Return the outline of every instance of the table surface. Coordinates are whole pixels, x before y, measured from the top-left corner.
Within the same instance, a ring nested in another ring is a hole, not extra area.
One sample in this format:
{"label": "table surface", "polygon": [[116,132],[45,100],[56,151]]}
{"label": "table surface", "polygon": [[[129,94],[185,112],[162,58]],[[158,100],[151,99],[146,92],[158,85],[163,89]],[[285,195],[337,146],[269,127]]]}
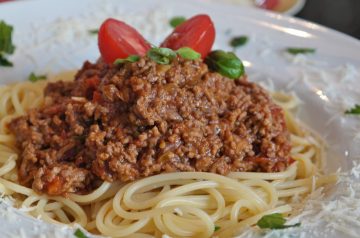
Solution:
{"label": "table surface", "polygon": [[[296,16],[297,17],[311,21],[334,29],[343,32],[356,38],[360,39],[360,0],[307,0],[307,1],[304,7]],[[12,0],[0,0],[0,4],[2,2],[10,1]]]}

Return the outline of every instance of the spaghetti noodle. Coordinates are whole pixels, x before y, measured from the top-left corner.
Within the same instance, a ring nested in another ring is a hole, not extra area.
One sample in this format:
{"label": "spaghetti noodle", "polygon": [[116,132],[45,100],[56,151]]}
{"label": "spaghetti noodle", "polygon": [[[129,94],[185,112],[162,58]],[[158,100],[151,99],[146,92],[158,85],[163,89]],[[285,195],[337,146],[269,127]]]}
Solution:
{"label": "spaghetti noodle", "polygon": [[[287,127],[291,134],[291,142],[292,146],[291,155],[296,161],[286,171],[273,173],[245,172],[233,172],[226,176],[201,172],[183,172],[162,174],[148,177],[134,182],[124,184],[104,182],[96,190],[86,195],[70,194],[68,198],[57,196],[39,195],[31,189],[18,184],[16,161],[19,159],[19,152],[15,145],[15,138],[7,128],[7,123],[16,117],[25,114],[27,110],[41,106],[44,100],[43,92],[46,82],[41,81],[34,83],[26,82],[0,87],[0,190],[4,195],[11,196],[16,200],[16,206],[27,209],[28,213],[45,221],[64,224],[72,224],[77,223],[91,232],[113,237],[160,237],[164,234],[174,237],[210,237],[214,235],[221,237],[230,237],[238,234],[248,227],[253,225],[264,215],[274,213],[291,214],[292,209],[289,204],[293,198],[303,197],[318,187],[335,181],[336,177],[332,175],[325,176],[321,174],[324,152],[324,144],[318,137],[303,126],[293,117],[292,112],[299,104],[296,97],[278,92],[272,94],[274,101],[284,109]],[[74,78],[69,74],[60,76],[60,78]]]}

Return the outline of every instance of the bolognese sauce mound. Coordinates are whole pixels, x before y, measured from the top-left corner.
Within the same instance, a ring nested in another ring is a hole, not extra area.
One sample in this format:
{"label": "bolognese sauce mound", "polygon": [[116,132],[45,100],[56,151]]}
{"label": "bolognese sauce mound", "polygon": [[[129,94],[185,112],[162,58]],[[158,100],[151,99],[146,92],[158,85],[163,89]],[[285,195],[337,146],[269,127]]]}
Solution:
{"label": "bolognese sauce mound", "polygon": [[27,115],[14,119],[9,125],[10,130],[14,133],[22,152],[18,170],[20,183],[27,186],[31,186],[38,192],[53,195],[65,195],[69,193],[88,193],[98,186],[102,179],[111,182],[119,180],[125,182],[165,172],[188,171],[199,171],[216,173],[225,175],[232,171],[253,171],[272,172],[283,171],[291,163],[289,134],[286,127],[282,109],[273,102],[267,92],[259,86],[243,77],[232,80],[209,70],[202,60],[185,60],[177,56],[170,65],[160,65],[146,57],[142,57],[138,62],[115,65],[110,65],[100,62],[93,64],[86,62],[72,82],[57,82],[49,83],[44,91],[45,103],[41,108],[30,110]]}

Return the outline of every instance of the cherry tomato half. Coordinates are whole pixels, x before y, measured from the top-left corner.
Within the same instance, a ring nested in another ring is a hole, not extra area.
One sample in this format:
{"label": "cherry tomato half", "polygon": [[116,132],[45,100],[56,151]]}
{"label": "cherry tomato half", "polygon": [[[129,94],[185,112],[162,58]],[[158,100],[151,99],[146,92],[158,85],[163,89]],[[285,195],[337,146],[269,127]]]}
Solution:
{"label": "cherry tomato half", "polygon": [[265,9],[272,10],[277,6],[278,6],[279,2],[279,0],[264,0],[260,1],[259,5],[260,7]]}
{"label": "cherry tomato half", "polygon": [[215,29],[213,23],[208,15],[196,15],[178,26],[174,30],[165,40],[161,45],[161,47],[166,47],[171,49],[176,50],[182,47],[189,47],[201,54],[202,58],[205,58],[210,51],[214,42],[215,38]]}
{"label": "cherry tomato half", "polygon": [[121,21],[109,18],[102,24],[99,30],[98,37],[98,44],[101,55],[105,62],[111,64],[118,58],[125,58],[131,55],[138,55],[143,56],[151,48],[148,42],[132,27]]}

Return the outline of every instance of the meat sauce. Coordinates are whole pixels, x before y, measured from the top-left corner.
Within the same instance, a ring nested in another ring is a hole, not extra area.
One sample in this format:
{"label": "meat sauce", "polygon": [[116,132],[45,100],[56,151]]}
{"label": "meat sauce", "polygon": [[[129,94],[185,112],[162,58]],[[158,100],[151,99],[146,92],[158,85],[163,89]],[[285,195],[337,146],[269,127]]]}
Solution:
{"label": "meat sauce", "polygon": [[161,173],[184,171],[199,171],[216,173],[225,175],[232,171],[251,171],[272,172],[283,171],[291,163],[289,134],[286,127],[282,109],[273,102],[267,92],[259,86],[248,81],[246,77],[235,80],[228,79],[215,72],[209,71],[207,65],[200,60],[189,61],[177,58],[169,65],[160,65],[143,56],[138,62],[116,65],[108,65],[100,61],[94,65],[87,61],[72,82],[57,82],[49,83],[44,91],[45,103],[41,108],[30,110],[27,115],[14,119],[9,125],[10,130],[15,134],[18,145],[21,149],[21,158],[18,164],[19,180],[21,184],[34,188],[37,192],[52,195],[65,195],[69,193],[85,194],[95,189],[103,180],[111,182],[116,181],[126,182]]}

